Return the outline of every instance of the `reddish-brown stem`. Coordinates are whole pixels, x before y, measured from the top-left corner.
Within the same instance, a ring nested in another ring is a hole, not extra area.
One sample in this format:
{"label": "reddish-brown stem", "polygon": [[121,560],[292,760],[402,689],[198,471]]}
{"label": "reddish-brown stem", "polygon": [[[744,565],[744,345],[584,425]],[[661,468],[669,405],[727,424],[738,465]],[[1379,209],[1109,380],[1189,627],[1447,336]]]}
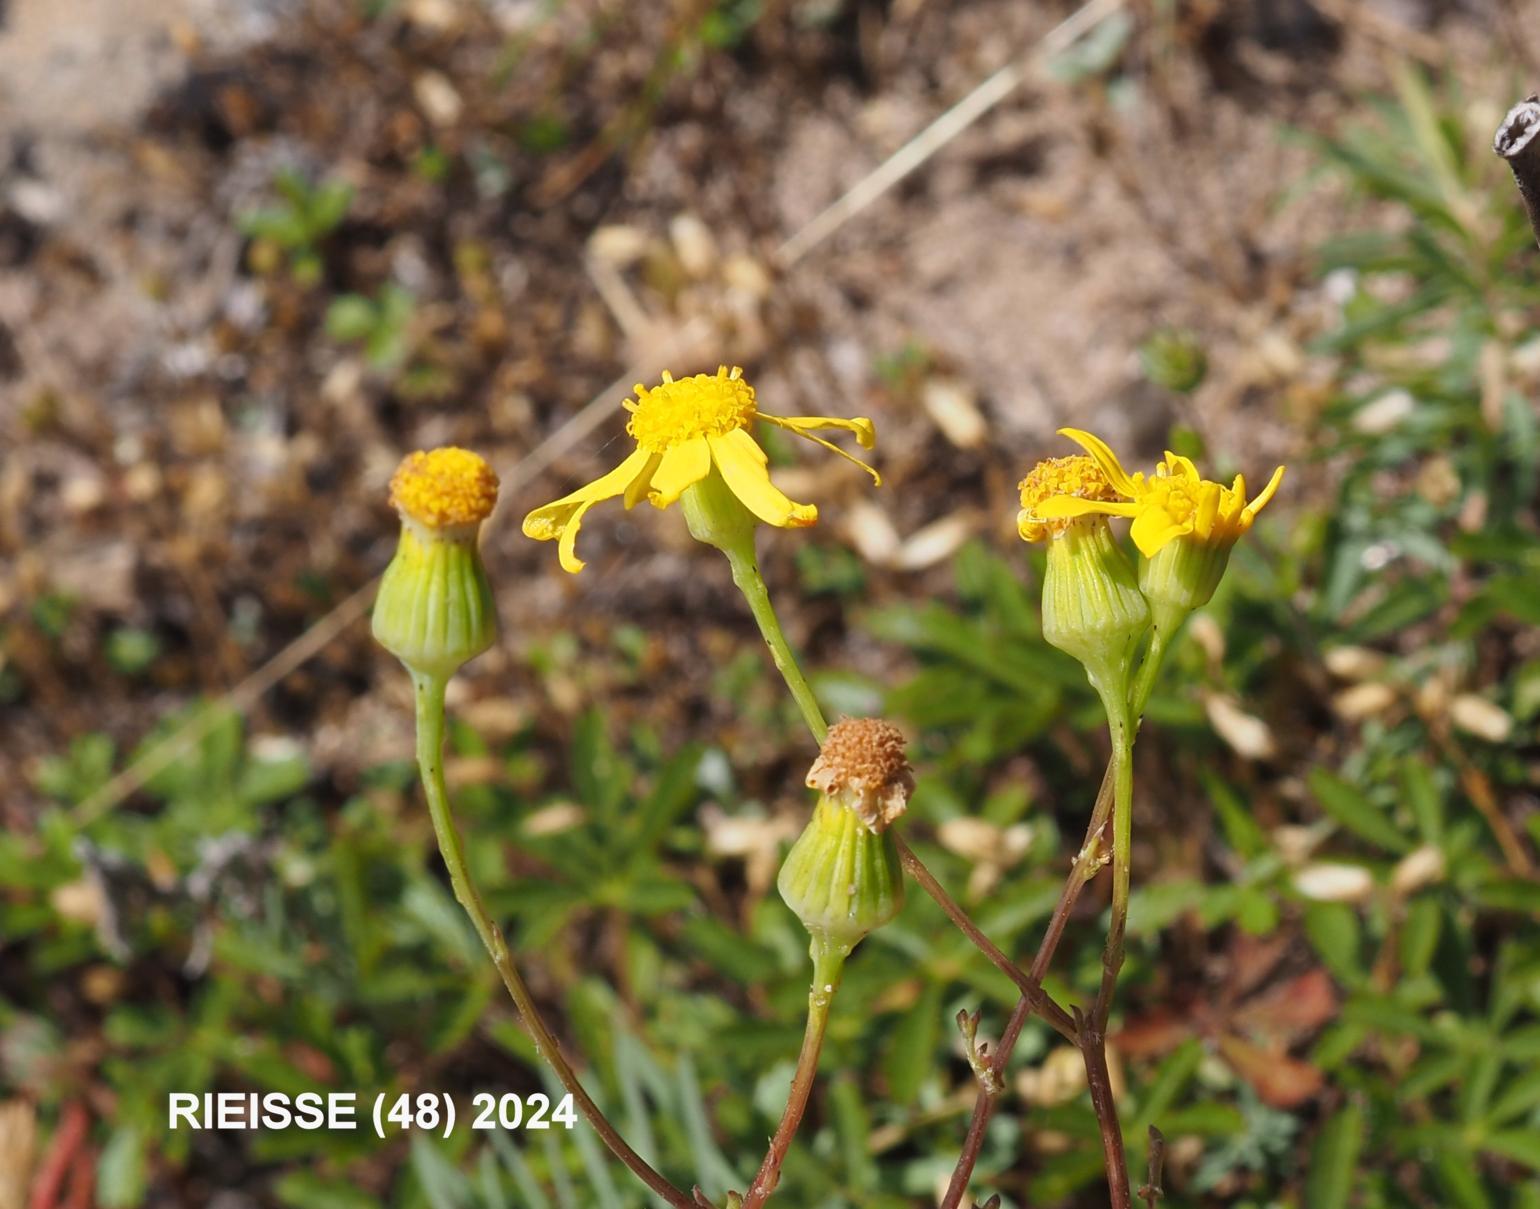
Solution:
{"label": "reddish-brown stem", "polygon": [[1037,1010],[1051,1026],[1073,1044],[1076,1040],[1074,1021],[1068,1012],[1043,990],[1039,981],[1018,966],[984,934],[967,913],[949,894],[904,840],[895,834],[895,839],[901,863],[910,875],[942,909],[953,923],[1021,992],[1022,1000],[1027,1002],[1030,1010]]}
{"label": "reddish-brown stem", "polygon": [[[1062,891],[1028,975],[1038,985],[1046,975],[1081,891],[1105,861],[1102,834],[1110,818],[1113,796],[1113,770],[1110,763],[1098,794],[1084,842]],[[986,1130],[999,1096],[981,1081],[965,1142],[940,1209],[958,1209],[962,1202],[983,1145]],[[1024,995],[1015,1006],[993,1058],[993,1069],[999,1077],[993,1082],[1003,1087],[1003,1074],[1034,1004]]]}
{"label": "reddish-brown stem", "polygon": [[1121,1132],[1105,1049],[1105,1025],[1102,1021],[1088,1020],[1077,1012],[1081,1051],[1087,1074],[1087,1082],[1103,1145],[1111,1209],[1132,1209],[1131,1190]]}

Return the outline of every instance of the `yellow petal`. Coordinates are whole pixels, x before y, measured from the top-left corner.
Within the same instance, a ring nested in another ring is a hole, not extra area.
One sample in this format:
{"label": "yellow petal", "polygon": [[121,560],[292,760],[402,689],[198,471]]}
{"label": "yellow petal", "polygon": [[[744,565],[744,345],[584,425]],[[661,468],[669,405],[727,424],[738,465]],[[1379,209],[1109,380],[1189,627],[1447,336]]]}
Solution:
{"label": "yellow petal", "polygon": [[760,417],[802,435],[808,435],[817,429],[838,429],[854,433],[861,447],[869,449],[875,446],[875,428],[870,418],[858,417],[849,419],[828,417],[776,417],[760,412]]}
{"label": "yellow petal", "polygon": [[1041,519],[1065,519],[1094,514],[1128,517],[1138,515],[1140,506],[1131,502],[1119,502],[1095,500],[1077,496],[1052,496],[1035,505],[1035,515]]}
{"label": "yellow petal", "polygon": [[1200,479],[1201,477],[1194,463],[1186,457],[1166,449],[1165,454],[1165,461],[1168,473],[1174,477],[1183,477],[1191,479]]}
{"label": "yellow petal", "polygon": [[[804,438],[815,442],[867,471],[873,478],[875,485],[881,486],[881,476],[873,467],[829,441],[814,434],[811,429],[817,427],[837,427],[856,432],[859,444],[868,449],[875,443],[874,431],[869,420],[837,420],[812,417],[800,417],[786,418],[759,413],[761,419],[791,431]],[[865,424],[864,430],[856,426]]]}
{"label": "yellow petal", "polygon": [[1279,466],[1275,470],[1269,482],[1259,495],[1244,510],[1244,516],[1253,517],[1259,513],[1274,496],[1280,485],[1285,472],[1285,467]]}
{"label": "yellow petal", "polygon": [[1150,559],[1170,541],[1192,531],[1192,520],[1185,523],[1177,522],[1161,508],[1149,508],[1142,511],[1135,519],[1130,529],[1130,534],[1143,556]]}
{"label": "yellow petal", "polygon": [[705,437],[693,439],[671,449],[665,454],[651,481],[652,493],[649,501],[658,508],[663,508],[677,501],[685,489],[707,476],[711,469],[711,451]]}
{"label": "yellow petal", "polygon": [[1202,482],[1198,490],[1198,500],[1193,522],[1193,530],[1200,538],[1207,539],[1214,530],[1216,518],[1219,517],[1225,491],[1219,484],[1211,482]]}
{"label": "yellow petal", "polygon": [[615,469],[565,497],[531,511],[524,519],[522,528],[525,535],[538,540],[560,539],[559,551],[563,568],[575,573],[585,565],[574,556],[573,545],[584,512],[594,503],[621,495],[634,480],[647,469],[652,456],[644,450],[636,450]]}
{"label": "yellow petal", "polygon": [[652,452],[643,468],[627,486],[624,493],[624,506],[628,511],[647,496],[654,476],[665,455]]}
{"label": "yellow petal", "polygon": [[559,563],[564,570],[573,574],[580,572],[587,564],[575,554],[575,541],[580,530],[583,517],[596,501],[585,501],[580,504],[567,520],[560,532],[558,545]]}
{"label": "yellow petal", "polygon": [[1135,497],[1138,493],[1138,486],[1129,476],[1112,450],[1101,439],[1086,431],[1072,428],[1061,428],[1057,432],[1081,445],[1101,469],[1114,489],[1124,496]]}
{"label": "yellow petal", "polygon": [[739,429],[722,435],[707,436],[712,456],[728,487],[749,510],[765,522],[780,527],[806,527],[817,522],[816,506],[797,504],[784,495],[770,480],[758,446],[745,430]]}

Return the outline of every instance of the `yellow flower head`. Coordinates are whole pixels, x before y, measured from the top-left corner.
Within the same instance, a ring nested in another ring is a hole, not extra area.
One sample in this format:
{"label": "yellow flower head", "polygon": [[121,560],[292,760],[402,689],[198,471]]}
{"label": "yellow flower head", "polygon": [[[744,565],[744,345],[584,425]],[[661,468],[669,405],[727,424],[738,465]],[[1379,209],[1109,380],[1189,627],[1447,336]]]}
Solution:
{"label": "yellow flower head", "polygon": [[376,639],[416,674],[442,680],[495,643],[497,636],[497,618],[491,588],[475,542],[481,525],[496,504],[498,479],[483,457],[463,449],[450,447],[409,454],[401,463],[390,483],[390,499],[401,515],[401,531],[396,553],[383,574],[373,610],[372,630]]}
{"label": "yellow flower head", "polygon": [[420,451],[410,454],[401,462],[390,482],[390,502],[404,515],[431,529],[474,524],[486,519],[495,505],[499,487],[498,478],[486,461],[476,453],[456,447],[445,447],[426,452]]}
{"label": "yellow flower head", "polygon": [[1062,536],[1074,518],[1046,517],[1039,514],[1043,501],[1062,496],[1094,500],[1115,501],[1117,496],[1106,476],[1092,457],[1082,455],[1047,459],[1038,463],[1019,485],[1021,508],[1018,518],[1018,531],[1025,541],[1040,541],[1051,536]]}
{"label": "yellow flower head", "polygon": [[777,417],[758,411],[754,388],[742,378],[741,368],[721,366],[714,375],[704,373],[677,380],[664,371],[659,387],[635,386],[636,400],[624,403],[631,414],[626,427],[638,448],[614,470],[565,497],[530,512],[522,524],[525,535],[538,540],[558,540],[560,564],[574,574],[585,565],[575,554],[575,539],[588,508],[601,501],[621,496],[628,509],[645,499],[661,509],[675,503],[686,490],[717,471],[733,495],[759,520],[780,527],[805,527],[817,522],[816,506],[792,502],[769,480],[767,457],[752,435],[750,426],[756,418],[803,436],[864,467],[880,485],[880,476],[870,466],[815,434],[818,429],[842,429],[853,433],[862,448],[872,448],[876,434],[869,418]]}
{"label": "yellow flower head", "polygon": [[1191,460],[1168,451],[1163,461],[1151,475],[1127,473],[1117,457],[1103,441],[1088,432],[1067,427],[1058,431],[1085,448],[1120,500],[1065,491],[1034,504],[1034,513],[1045,521],[1099,514],[1132,517],[1131,536],[1142,554],[1149,559],[1172,541],[1185,538],[1204,546],[1228,549],[1251,527],[1255,517],[1277,491],[1285,470],[1280,465],[1260,494],[1248,502],[1244,477],[1238,474],[1230,487],[1202,478]]}

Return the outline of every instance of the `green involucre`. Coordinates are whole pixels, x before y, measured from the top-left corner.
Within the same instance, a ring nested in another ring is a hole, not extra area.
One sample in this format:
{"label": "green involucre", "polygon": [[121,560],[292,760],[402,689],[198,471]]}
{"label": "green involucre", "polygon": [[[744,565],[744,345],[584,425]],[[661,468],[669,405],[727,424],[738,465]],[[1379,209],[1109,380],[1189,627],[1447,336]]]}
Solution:
{"label": "green involucre", "polygon": [[446,678],[495,643],[497,635],[497,618],[491,590],[475,542],[475,527],[465,527],[465,532],[427,531],[407,520],[403,525],[397,552],[383,576],[373,612],[372,626],[375,639],[417,674]]}

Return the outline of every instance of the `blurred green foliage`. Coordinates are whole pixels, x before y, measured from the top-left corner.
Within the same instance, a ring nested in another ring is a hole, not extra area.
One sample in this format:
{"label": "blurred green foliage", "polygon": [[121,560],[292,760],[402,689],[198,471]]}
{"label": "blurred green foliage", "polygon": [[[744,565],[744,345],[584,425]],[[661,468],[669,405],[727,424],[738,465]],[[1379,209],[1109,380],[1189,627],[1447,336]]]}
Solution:
{"label": "blurred green foliage", "polygon": [[319,283],[324,271],[322,243],[346,218],[354,196],[351,186],[339,181],[310,181],[294,170],[284,170],[276,175],[272,186],[278,197],[276,204],[246,212],[238,223],[240,231],[254,242],[248,256],[258,269],[265,272],[284,262],[297,283],[310,287]]}

